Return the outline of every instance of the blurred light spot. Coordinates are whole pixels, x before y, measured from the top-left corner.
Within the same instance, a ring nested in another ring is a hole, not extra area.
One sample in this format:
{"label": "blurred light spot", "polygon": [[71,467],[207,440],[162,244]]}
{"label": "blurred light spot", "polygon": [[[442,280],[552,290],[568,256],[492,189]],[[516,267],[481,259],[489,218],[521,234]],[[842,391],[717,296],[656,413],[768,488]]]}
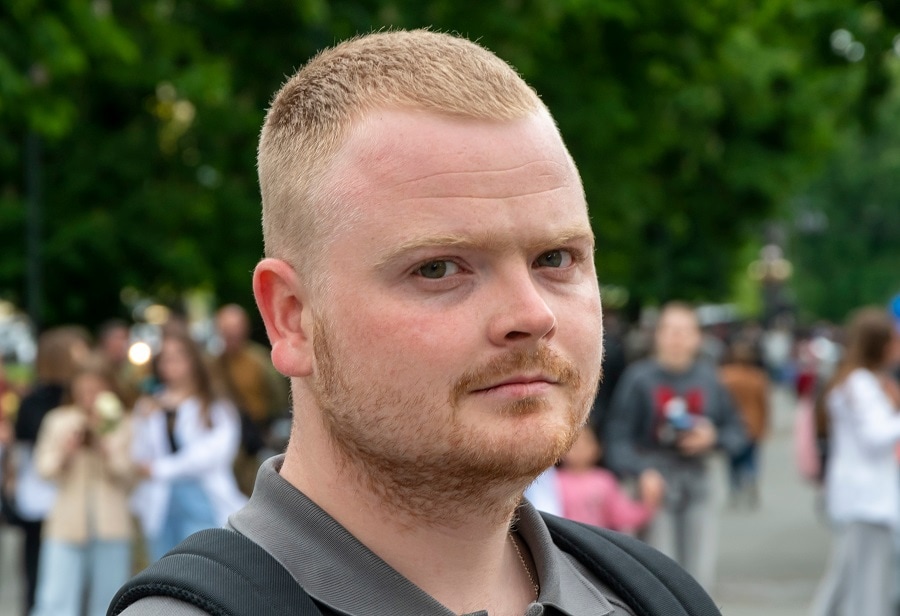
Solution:
{"label": "blurred light spot", "polygon": [[128,356],[130,362],[135,365],[140,366],[144,365],[150,361],[152,354],[151,347],[145,342],[136,342],[129,347]]}
{"label": "blurred light spot", "polygon": [[221,175],[214,167],[207,165],[201,165],[197,171],[197,181],[203,186],[209,188],[216,188],[221,182]]}
{"label": "blurred light spot", "polygon": [[162,325],[168,320],[170,312],[168,308],[160,304],[153,304],[144,309],[144,320],[149,323],[155,325]]}
{"label": "blurred light spot", "polygon": [[196,114],[195,106],[190,101],[184,100],[179,100],[173,104],[173,111],[172,115],[174,120],[183,124],[190,124],[193,120]]}
{"label": "blurred light spot", "polygon": [[157,99],[161,101],[172,102],[176,99],[177,92],[174,86],[168,82],[163,82],[157,85],[156,92]]}
{"label": "blurred light spot", "polygon": [[845,54],[850,46],[853,42],[853,36],[847,29],[838,29],[831,34],[830,40],[832,48],[836,53]]}
{"label": "blurred light spot", "polygon": [[845,53],[847,59],[852,62],[857,62],[863,59],[865,55],[865,46],[861,42],[855,41],[848,47]]}
{"label": "blurred light spot", "polygon": [[91,7],[93,12],[95,16],[100,17],[108,17],[111,12],[111,5],[109,0],[93,0]]}

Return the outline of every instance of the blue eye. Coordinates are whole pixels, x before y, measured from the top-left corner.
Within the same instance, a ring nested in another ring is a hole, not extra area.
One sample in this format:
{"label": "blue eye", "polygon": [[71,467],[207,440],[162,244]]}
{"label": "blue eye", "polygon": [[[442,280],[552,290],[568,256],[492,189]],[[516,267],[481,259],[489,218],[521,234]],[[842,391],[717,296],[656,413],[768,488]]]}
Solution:
{"label": "blue eye", "polygon": [[536,261],[536,265],[539,267],[562,268],[572,265],[573,259],[571,252],[564,250],[553,250],[540,255]]}
{"label": "blue eye", "polygon": [[435,260],[424,264],[416,270],[417,274],[428,279],[440,279],[459,272],[459,266],[454,262],[446,260]]}

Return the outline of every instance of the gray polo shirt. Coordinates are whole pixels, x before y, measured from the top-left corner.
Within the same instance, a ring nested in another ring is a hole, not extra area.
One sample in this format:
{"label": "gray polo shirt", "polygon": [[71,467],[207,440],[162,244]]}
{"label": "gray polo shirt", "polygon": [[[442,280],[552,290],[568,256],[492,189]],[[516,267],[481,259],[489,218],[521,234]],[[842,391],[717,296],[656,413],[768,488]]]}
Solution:
{"label": "gray polo shirt", "polygon": [[[275,457],[264,463],[258,475],[253,494],[248,504],[230,518],[229,525],[261,546],[279,561],[316,601],[345,616],[455,615],[379,558],[305,495],[281,477],[278,472],[284,457]],[[518,510],[518,533],[530,551],[536,567],[541,595],[526,611],[526,616],[633,616],[633,612],[571,557],[554,545],[547,528],[537,511],[526,501]],[[205,611],[171,598],[152,597],[140,600],[124,611],[122,616],[205,616]],[[487,616],[487,612],[478,612],[476,616]]]}

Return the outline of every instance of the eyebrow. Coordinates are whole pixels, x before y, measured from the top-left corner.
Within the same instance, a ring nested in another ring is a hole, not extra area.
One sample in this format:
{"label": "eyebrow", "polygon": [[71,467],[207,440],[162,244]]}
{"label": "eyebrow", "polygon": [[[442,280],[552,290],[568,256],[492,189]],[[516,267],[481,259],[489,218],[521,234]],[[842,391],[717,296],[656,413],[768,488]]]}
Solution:
{"label": "eyebrow", "polygon": [[[413,238],[378,254],[375,260],[375,267],[379,269],[401,258],[405,255],[421,250],[432,249],[475,249],[496,252],[502,252],[518,244],[517,241],[502,237],[495,233],[488,232],[472,234],[437,234]],[[538,250],[542,248],[561,246],[578,242],[588,242],[593,250],[594,244],[594,235],[591,229],[582,225],[557,230],[541,239],[524,244],[529,251]]]}

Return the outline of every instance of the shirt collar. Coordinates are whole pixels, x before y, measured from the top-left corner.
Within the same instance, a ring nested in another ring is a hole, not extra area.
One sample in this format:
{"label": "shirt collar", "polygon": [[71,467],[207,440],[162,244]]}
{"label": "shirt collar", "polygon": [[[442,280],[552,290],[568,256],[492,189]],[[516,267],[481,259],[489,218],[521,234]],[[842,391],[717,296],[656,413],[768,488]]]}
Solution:
{"label": "shirt collar", "polygon": [[[383,561],[310,499],[279,475],[283,455],[265,461],[259,472],[252,496],[247,506],[233,515],[228,522],[232,527],[260,545],[282,564],[313,598],[335,610],[353,616],[385,616],[399,614],[433,614],[437,616],[454,616],[450,611]],[[566,554],[554,545],[547,528],[539,514],[530,503],[525,500],[518,510],[517,531],[530,551],[536,567],[540,589],[540,598],[527,612],[528,616],[543,614],[543,606],[551,606],[566,616],[600,616],[613,613],[613,609],[602,592],[582,575]]]}

